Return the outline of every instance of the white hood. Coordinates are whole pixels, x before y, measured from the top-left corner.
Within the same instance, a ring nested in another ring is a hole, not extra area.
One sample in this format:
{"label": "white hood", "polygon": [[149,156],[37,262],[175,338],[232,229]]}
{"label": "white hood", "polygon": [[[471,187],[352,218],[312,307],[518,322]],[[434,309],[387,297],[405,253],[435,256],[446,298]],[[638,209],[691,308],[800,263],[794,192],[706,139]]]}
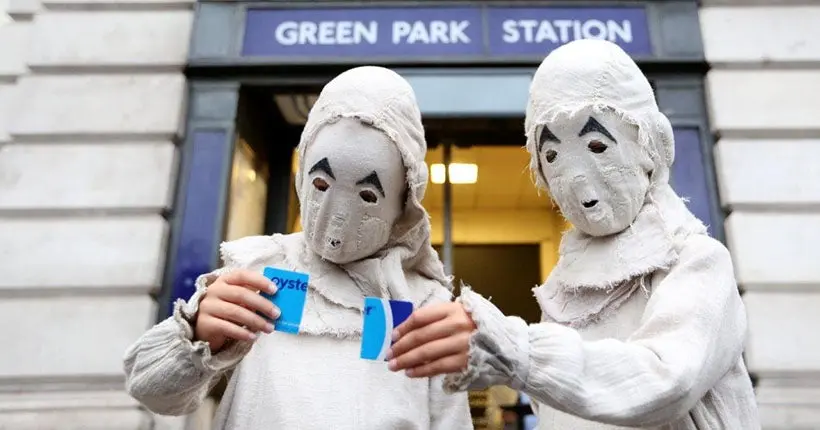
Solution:
{"label": "white hood", "polygon": [[[428,181],[428,172],[425,157],[427,147],[419,109],[412,88],[402,77],[390,70],[379,67],[367,66],[354,68],[339,75],[325,86],[310,112],[298,147],[299,163],[295,183],[304,218],[305,202],[303,183],[305,176],[305,151],[314,142],[321,128],[345,118],[353,118],[384,133],[398,148],[406,170],[407,196],[403,212],[393,226],[387,245],[372,256],[340,266],[353,278],[378,287],[379,291],[369,292],[396,299],[408,299],[418,302],[431,295],[430,282],[424,282],[422,287],[408,285],[407,272],[412,272],[450,289],[450,279],[444,272],[443,265],[431,245],[429,216],[421,204]],[[334,295],[334,291],[323,291],[327,295]]]}
{"label": "white hood", "polygon": [[530,166],[538,186],[548,190],[538,151],[538,142],[541,129],[558,118],[587,110],[601,114],[614,112],[623,121],[637,127],[637,143],[651,161],[649,185],[643,205],[630,225],[618,233],[605,236],[591,236],[574,227],[563,236],[560,248],[560,260],[543,287],[536,288],[535,292],[547,319],[569,324],[583,325],[611,311],[647,282],[646,278],[659,270],[668,269],[678,261],[678,247],[690,234],[706,234],[706,228],[694,217],[668,183],[671,166],[674,160],[674,137],[670,122],[659,110],[650,84],[633,60],[618,45],[602,40],[580,40],[562,46],[547,56],[536,72],[531,85],[525,124],[528,151],[531,155]]}
{"label": "white hood", "polygon": [[589,39],[572,42],[558,48],[548,55],[537,69],[530,87],[525,123],[528,150],[532,156],[530,166],[536,177],[537,186],[548,188],[538,170],[536,152],[537,134],[539,127],[561,115],[571,114],[589,108],[600,112],[613,109],[627,122],[639,127],[639,141],[656,165],[652,179],[654,183],[668,183],[670,169],[674,159],[674,139],[672,127],[668,119],[659,111],[654,94],[649,82],[633,60],[618,45],[606,41]]}

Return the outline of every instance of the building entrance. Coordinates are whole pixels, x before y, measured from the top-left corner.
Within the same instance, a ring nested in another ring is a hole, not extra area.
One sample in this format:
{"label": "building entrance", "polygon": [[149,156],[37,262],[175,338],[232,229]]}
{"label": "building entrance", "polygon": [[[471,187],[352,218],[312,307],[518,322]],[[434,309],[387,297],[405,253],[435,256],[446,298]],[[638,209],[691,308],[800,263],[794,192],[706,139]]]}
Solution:
{"label": "building entrance", "polygon": [[[433,242],[451,274],[494,300],[504,312],[535,322],[541,317],[529,289],[543,281],[557,260],[557,244],[565,225],[545,194],[538,195],[527,170],[528,156],[524,148],[523,119],[532,72],[548,51],[578,38],[603,38],[621,45],[653,79],[659,106],[674,125],[676,141],[676,161],[671,175],[674,189],[690,200],[690,209],[709,226],[712,234],[722,240],[722,214],[717,203],[711,144],[703,101],[703,54],[700,42],[697,6],[690,1],[580,2],[560,6],[544,1],[518,3],[460,1],[407,3],[384,0],[363,6],[360,2],[315,3],[298,1],[262,3],[201,1],[198,5],[187,71],[191,84],[188,126],[182,150],[181,183],[175,206],[161,317],[167,316],[174,299],[190,297],[195,277],[217,267],[219,242],[253,234],[289,233],[301,229],[293,182],[294,152],[305,118],[322,86],[343,70],[362,64],[386,65],[407,79],[414,90],[425,122],[431,183],[423,203],[431,215]],[[520,417],[528,413],[517,393],[501,389],[471,394],[476,428],[502,428],[503,405]]]}
{"label": "building entrance", "polygon": [[[433,243],[457,286],[463,282],[494,301],[506,315],[518,315],[531,323],[540,320],[540,312],[530,289],[544,281],[558,259],[558,242],[567,226],[545,192],[537,192],[528,169],[529,156],[524,148],[523,117],[531,69],[472,69],[450,70],[396,69],[414,88],[422,113],[428,145],[427,162],[431,179],[423,203],[431,217]],[[309,79],[304,76],[296,83],[252,81],[233,88],[235,112],[228,131],[218,139],[210,132],[193,133],[198,145],[188,157],[186,202],[204,203],[223,177],[224,191],[212,200],[212,229],[205,229],[200,215],[195,223],[182,221],[181,240],[191,227],[200,227],[201,238],[210,238],[213,249],[222,241],[252,235],[295,232],[301,229],[295,188],[296,148],[308,113],[321,88],[333,75],[318,75]],[[694,212],[708,223],[715,218],[709,187],[709,171],[704,167],[703,125],[697,117],[684,117],[687,111],[679,108],[677,118],[671,114],[677,141],[677,159],[672,174],[673,186],[684,195],[695,197],[690,204]],[[476,428],[495,428],[503,414],[502,405],[522,413],[517,394],[499,388],[471,394]],[[661,78],[653,80],[661,106],[681,100],[674,95],[690,94],[698,88],[685,82]],[[174,270],[189,269],[188,280],[205,271],[176,260]],[[202,259],[202,247],[191,247],[180,255]],[[191,293],[178,289],[171,292],[183,298]],[[218,400],[225,381],[213,391]],[[488,87],[481,98],[475,95]],[[187,287],[191,282],[176,283]],[[215,82],[211,88],[222,89]]]}

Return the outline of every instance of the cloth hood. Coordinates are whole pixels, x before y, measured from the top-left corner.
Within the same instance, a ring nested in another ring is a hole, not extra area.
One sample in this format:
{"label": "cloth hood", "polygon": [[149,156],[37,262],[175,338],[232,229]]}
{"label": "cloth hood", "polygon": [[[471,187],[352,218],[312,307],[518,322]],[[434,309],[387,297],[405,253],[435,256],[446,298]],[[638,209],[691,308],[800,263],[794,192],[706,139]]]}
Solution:
{"label": "cloth hood", "polygon": [[672,235],[682,232],[704,233],[706,228],[695,218],[669,184],[670,173],[675,154],[674,134],[670,121],[659,109],[650,83],[631,57],[616,44],[603,40],[585,39],[571,42],[561,46],[548,55],[537,69],[530,86],[525,122],[526,148],[530,155],[530,168],[537,186],[548,190],[548,186],[539,169],[538,138],[541,128],[561,115],[572,115],[585,109],[590,109],[594,112],[610,111],[638,128],[638,143],[652,161],[653,166],[647,200],[663,221],[662,229]]}
{"label": "cloth hood", "polygon": [[599,112],[607,110],[614,111],[627,122],[636,125],[639,130],[639,143],[646,151],[655,164],[652,179],[653,183],[668,183],[669,171],[674,160],[674,138],[670,122],[659,110],[650,83],[632,59],[617,45],[607,41],[586,39],[568,43],[556,49],[546,57],[538,68],[531,83],[525,121],[527,148],[531,155],[531,168],[536,178],[537,185],[546,189],[547,185],[538,170],[537,140],[541,126],[552,121],[558,116],[571,114],[589,108]]}
{"label": "cloth hood", "polygon": [[351,69],[337,76],[324,87],[310,112],[297,149],[299,160],[295,181],[303,216],[305,202],[302,193],[306,167],[304,163],[306,151],[323,127],[346,118],[354,119],[383,133],[398,147],[406,172],[407,194],[403,212],[393,226],[386,246],[371,257],[341,266],[354,278],[379,286],[382,296],[398,299],[420,299],[429,294],[414,290],[407,283],[405,271],[415,272],[451,289],[450,281],[437,254],[431,245],[429,216],[421,203],[427,187],[428,173],[425,157],[427,148],[420,112],[414,92],[408,82],[391,70],[381,67],[365,66]]}
{"label": "cloth hood", "polygon": [[688,209],[669,184],[670,169],[674,160],[674,138],[671,124],[659,109],[649,82],[629,55],[614,43],[600,40],[580,40],[566,44],[550,53],[537,69],[530,87],[525,123],[526,147],[531,156],[530,167],[538,187],[549,189],[539,164],[538,140],[542,127],[565,115],[573,116],[585,110],[613,113],[627,123],[637,127],[637,143],[651,161],[649,184],[644,203],[635,219],[623,231],[605,236],[591,236],[574,227],[565,233],[561,240],[559,261],[544,284],[534,290],[546,320],[578,327],[584,326],[613,312],[633,294],[644,289],[655,272],[671,268],[679,260],[679,248],[691,234],[706,234],[705,226]]}

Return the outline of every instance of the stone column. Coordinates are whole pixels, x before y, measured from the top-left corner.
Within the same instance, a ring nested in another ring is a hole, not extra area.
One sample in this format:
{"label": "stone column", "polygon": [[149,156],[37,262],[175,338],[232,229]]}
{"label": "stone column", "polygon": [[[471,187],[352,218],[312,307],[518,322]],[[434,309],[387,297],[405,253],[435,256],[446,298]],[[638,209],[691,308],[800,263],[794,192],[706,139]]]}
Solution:
{"label": "stone column", "polygon": [[168,231],[167,214],[174,194],[178,144],[185,119],[186,82],[182,70],[186,60],[193,14],[190,0],[10,0],[6,11],[0,10],[0,328],[0,429],[48,429],[119,430],[181,428],[182,420],[159,420],[144,412],[123,390],[122,356],[126,348],[156,321],[156,305],[152,296],[161,286]]}
{"label": "stone column", "polygon": [[735,1],[705,1],[700,13],[706,56],[712,68],[706,79],[712,128],[719,138],[715,148],[716,164],[722,204],[729,214],[725,224],[728,245],[733,255],[737,278],[744,292],[750,327],[746,356],[751,371],[758,377],[757,392],[764,429],[800,430],[820,428],[820,338],[815,331],[820,325],[820,160],[820,25],[820,6],[791,6],[769,2]]}

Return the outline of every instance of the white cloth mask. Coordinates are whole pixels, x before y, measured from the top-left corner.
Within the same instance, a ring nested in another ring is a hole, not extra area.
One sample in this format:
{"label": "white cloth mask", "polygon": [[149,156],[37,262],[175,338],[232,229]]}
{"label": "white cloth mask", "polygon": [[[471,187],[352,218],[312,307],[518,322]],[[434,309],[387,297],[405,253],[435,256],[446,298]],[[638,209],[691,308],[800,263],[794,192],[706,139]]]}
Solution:
{"label": "white cloth mask", "polygon": [[306,150],[304,164],[306,178],[303,183],[302,221],[309,247],[323,258],[337,264],[345,264],[368,257],[378,252],[388,243],[393,225],[402,212],[406,192],[405,169],[398,148],[381,131],[363,124],[356,119],[344,119],[323,127]]}
{"label": "white cloth mask", "polygon": [[634,221],[645,202],[650,183],[652,161],[638,143],[638,127],[622,120],[612,111],[595,112],[591,109],[584,109],[571,115],[562,115],[542,126],[538,136],[539,171],[547,185],[553,198],[566,218],[581,231],[592,236],[607,236],[622,231]]}

